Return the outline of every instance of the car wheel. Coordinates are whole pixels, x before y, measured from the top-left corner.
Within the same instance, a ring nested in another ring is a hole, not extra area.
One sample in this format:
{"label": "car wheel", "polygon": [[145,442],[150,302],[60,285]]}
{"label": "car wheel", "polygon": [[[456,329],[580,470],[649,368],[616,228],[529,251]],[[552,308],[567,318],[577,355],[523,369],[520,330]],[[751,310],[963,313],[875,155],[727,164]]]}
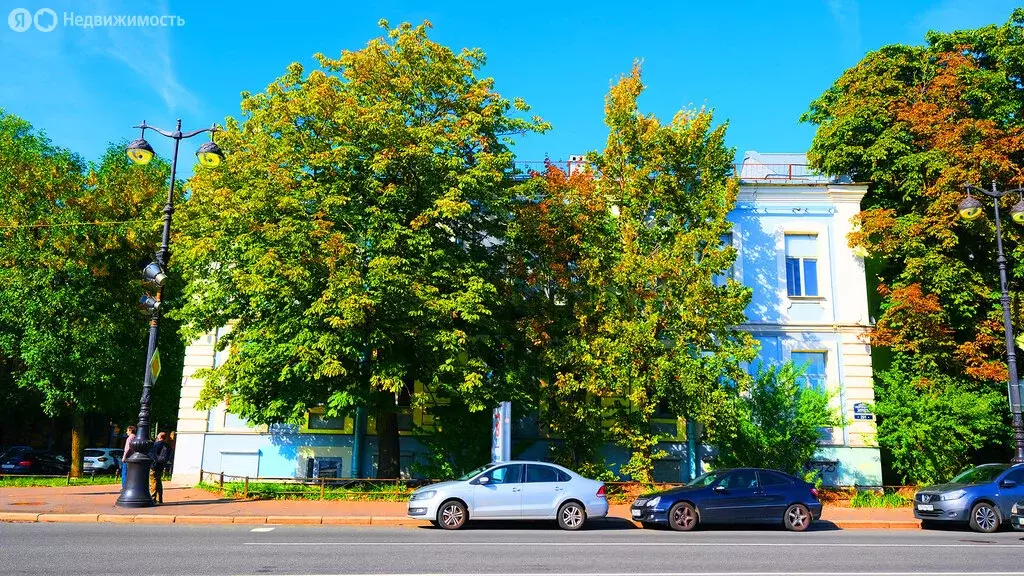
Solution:
{"label": "car wheel", "polygon": [[465,505],[456,500],[451,500],[442,504],[438,512],[438,516],[437,521],[442,528],[449,530],[456,530],[462,528],[465,524],[468,515]]}
{"label": "car wheel", "polygon": [[669,524],[672,529],[679,531],[689,531],[695,528],[698,523],[698,516],[694,507],[688,503],[683,502],[675,505],[669,510]]}
{"label": "car wheel", "polygon": [[788,507],[784,515],[784,525],[787,530],[799,532],[805,531],[810,525],[812,521],[812,517],[807,507],[802,504],[795,504]]}
{"label": "car wheel", "polygon": [[586,517],[585,509],[582,505],[576,502],[567,502],[560,507],[558,513],[558,524],[561,529],[566,530],[579,530],[584,524]]}
{"label": "car wheel", "polygon": [[990,533],[997,532],[1000,522],[998,511],[990,503],[982,502],[975,505],[971,511],[970,522],[970,526],[975,532]]}

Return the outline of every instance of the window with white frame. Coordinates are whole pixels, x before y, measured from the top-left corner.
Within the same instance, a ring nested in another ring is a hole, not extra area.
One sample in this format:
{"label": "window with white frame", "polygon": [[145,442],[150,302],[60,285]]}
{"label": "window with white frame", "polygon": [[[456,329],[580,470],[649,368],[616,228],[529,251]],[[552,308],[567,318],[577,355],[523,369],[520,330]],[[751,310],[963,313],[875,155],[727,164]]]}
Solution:
{"label": "window with white frame", "polygon": [[787,291],[788,296],[819,296],[818,279],[817,246],[817,234],[785,234],[785,243]]}
{"label": "window with white frame", "polygon": [[796,368],[802,368],[804,371],[798,380],[802,387],[825,391],[827,382],[826,365],[827,352],[821,351],[793,351],[791,354],[791,361]]}
{"label": "window with white frame", "polygon": [[[733,264],[722,273],[714,275],[713,281],[716,286],[723,286],[727,284],[728,279],[735,278],[735,259]],[[722,235],[720,240],[722,250],[733,245],[733,235],[731,232]],[[737,260],[739,257],[737,253]]]}

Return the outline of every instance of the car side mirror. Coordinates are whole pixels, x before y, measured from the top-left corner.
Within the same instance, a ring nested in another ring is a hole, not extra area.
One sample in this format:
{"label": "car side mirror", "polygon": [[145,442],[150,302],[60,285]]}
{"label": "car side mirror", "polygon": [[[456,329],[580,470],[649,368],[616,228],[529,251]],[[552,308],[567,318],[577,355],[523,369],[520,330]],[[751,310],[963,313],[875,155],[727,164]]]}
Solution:
{"label": "car side mirror", "polygon": [[1017,486],[1017,482],[1013,480],[1007,479],[1004,480],[1000,482],[1000,486],[1003,488],[1014,488]]}
{"label": "car side mirror", "polygon": [[486,485],[489,481],[489,477],[485,476],[482,476],[477,479],[477,483],[481,485]]}
{"label": "car side mirror", "polygon": [[713,488],[713,491],[717,493],[724,493],[728,490],[723,486],[719,485]]}

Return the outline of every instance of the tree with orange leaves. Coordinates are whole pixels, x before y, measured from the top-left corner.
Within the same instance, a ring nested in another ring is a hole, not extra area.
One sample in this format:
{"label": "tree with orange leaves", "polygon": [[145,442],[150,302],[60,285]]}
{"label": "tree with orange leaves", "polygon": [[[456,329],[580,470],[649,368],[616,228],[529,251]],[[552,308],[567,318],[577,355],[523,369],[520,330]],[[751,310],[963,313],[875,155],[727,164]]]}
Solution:
{"label": "tree with orange leaves", "polygon": [[[1018,8],[1006,24],[950,33],[929,32],[926,46],[891,45],[869,54],[815,101],[802,119],[819,126],[809,155],[812,163],[829,174],[849,174],[854,180],[872,183],[849,243],[866,254],[877,275],[878,321],[871,340],[876,349],[878,440],[890,452],[894,469],[906,480],[925,482],[942,480],[969,463],[977,450],[1001,451],[1007,437],[1006,378],[993,223],[989,221],[960,222],[956,208],[965,183],[1024,183],[1024,92],[1019,54],[1024,44],[1024,10]],[[1004,226],[1004,239],[1014,262],[1021,262],[1020,231]],[[1011,284],[1024,270],[1019,264],[1012,269]],[[1018,199],[1005,197],[1006,209]]]}

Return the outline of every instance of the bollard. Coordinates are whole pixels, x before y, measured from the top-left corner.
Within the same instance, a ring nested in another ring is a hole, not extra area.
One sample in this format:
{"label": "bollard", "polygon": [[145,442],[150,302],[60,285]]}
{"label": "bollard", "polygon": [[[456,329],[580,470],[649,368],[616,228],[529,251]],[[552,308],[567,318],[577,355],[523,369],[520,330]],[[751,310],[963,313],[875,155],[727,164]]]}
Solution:
{"label": "bollard", "polygon": [[243,496],[246,500],[247,499],[249,495],[249,478],[247,475],[244,480],[244,492]]}
{"label": "bollard", "polygon": [[222,471],[219,476],[219,489],[222,496],[223,494],[224,476],[224,472]]}
{"label": "bollard", "polygon": [[69,471],[66,478],[66,485],[70,486],[71,482],[71,474]]}
{"label": "bollard", "polygon": [[321,480],[320,493],[320,499],[323,500],[325,495],[325,479],[321,477],[320,482]]}

